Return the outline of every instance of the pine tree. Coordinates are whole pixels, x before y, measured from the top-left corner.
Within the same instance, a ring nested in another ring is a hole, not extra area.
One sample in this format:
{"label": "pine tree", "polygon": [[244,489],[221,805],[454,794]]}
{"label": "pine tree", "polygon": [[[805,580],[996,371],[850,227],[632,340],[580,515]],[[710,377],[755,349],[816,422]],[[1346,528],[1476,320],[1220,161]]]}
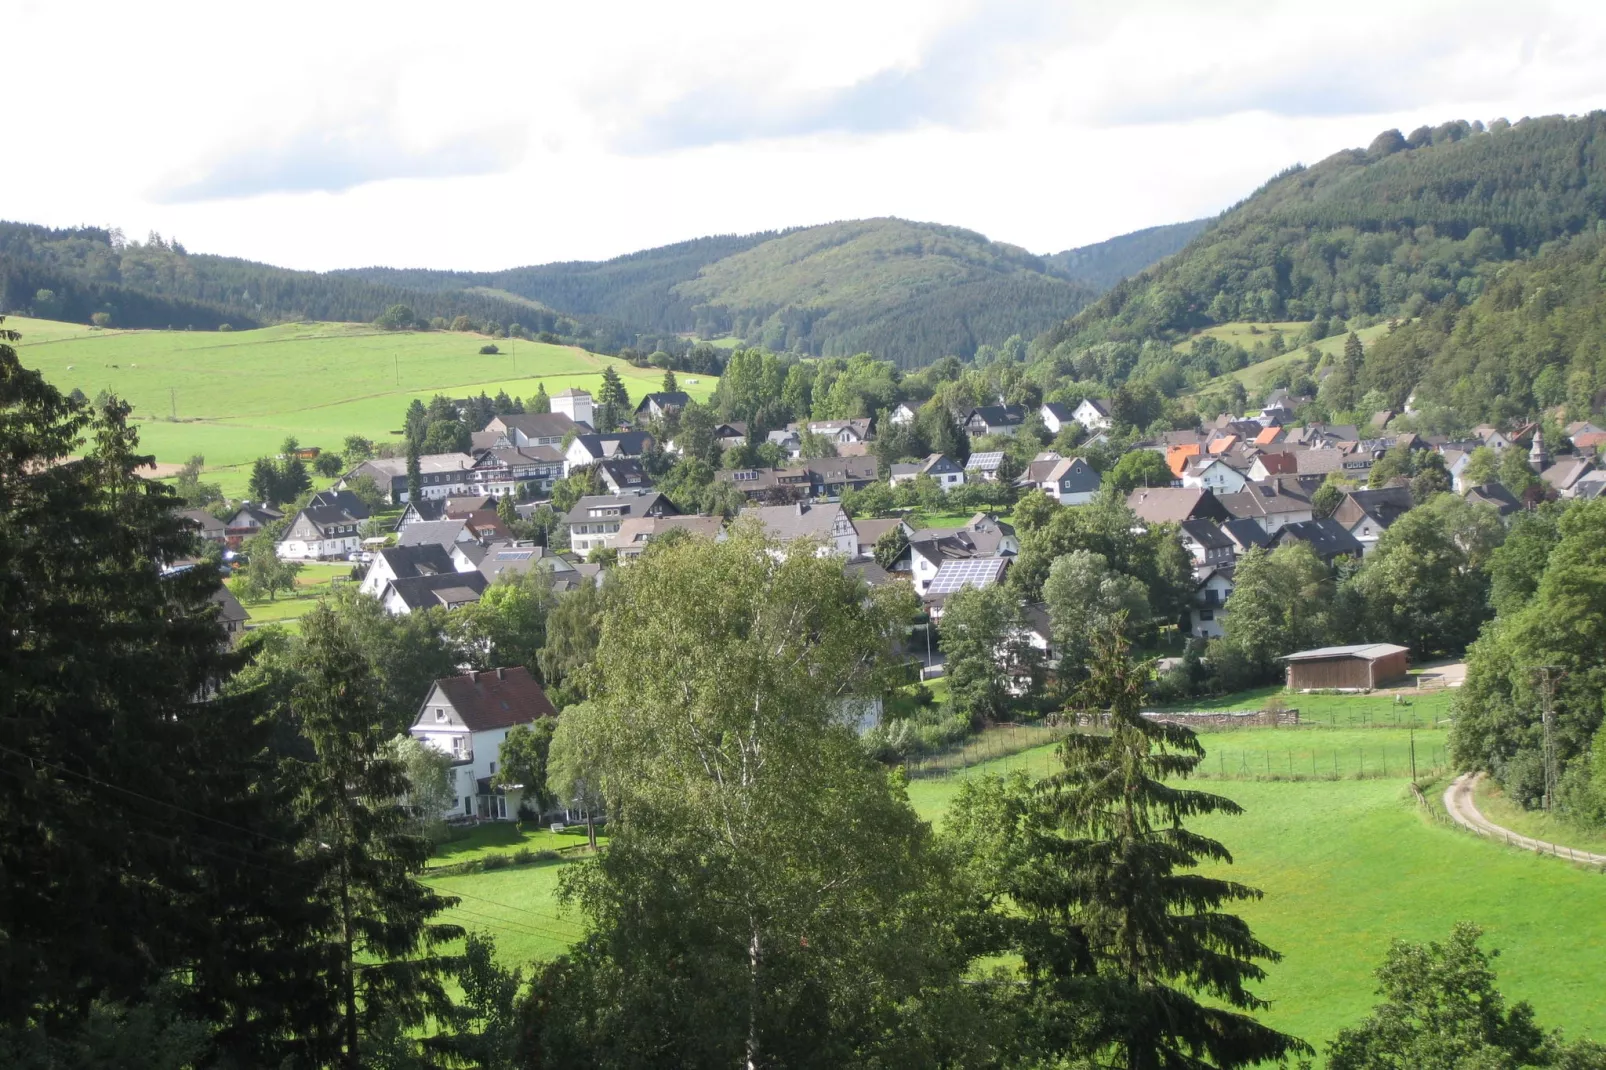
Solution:
{"label": "pine tree", "polygon": [[1362,341],[1355,332],[1351,331],[1346,338],[1343,351],[1342,367],[1352,383],[1358,382],[1364,358],[1364,347]]}
{"label": "pine tree", "polygon": [[1032,859],[1013,892],[1025,916],[1023,947],[1028,973],[1044,995],[1091,1006],[1082,1042],[1117,1066],[1138,1070],[1166,1067],[1239,1067],[1311,1050],[1302,1041],[1262,1025],[1249,1015],[1201,1003],[1194,992],[1241,1011],[1263,1009],[1268,1005],[1246,987],[1265,976],[1256,959],[1275,961],[1281,956],[1255,938],[1242,919],[1219,910],[1224,904],[1260,897],[1257,889],[1192,872],[1199,863],[1231,863],[1224,845],[1186,830],[1183,820],[1197,815],[1242,812],[1230,799],[1173,785],[1195,769],[1205,753],[1191,728],[1149,721],[1140,715],[1152,664],[1131,661],[1125,639],[1117,632],[1095,638],[1089,679],[1078,694],[1078,706],[1108,715],[1108,729],[1072,733],[1061,746],[1063,769],[1044,781],[1034,797],[1026,839]]}
{"label": "pine tree", "polygon": [[602,374],[602,383],[598,393],[599,417],[599,431],[611,431],[616,428],[629,410],[629,394],[612,364],[606,366]]}
{"label": "pine tree", "polygon": [[661,390],[665,393],[673,393],[678,392],[678,384],[673,368],[665,370],[662,383]]}
{"label": "pine tree", "polygon": [[424,403],[415,397],[411,402],[406,412],[404,426],[405,436],[409,443],[421,445],[428,429],[429,422],[429,415]]}
{"label": "pine tree", "polygon": [[441,976],[451,963],[433,952],[439,946],[464,934],[461,928],[431,920],[456,903],[417,881],[430,852],[413,813],[400,802],[408,790],[405,768],[386,744],[391,737],[381,710],[380,685],[351,628],[325,604],[303,619],[298,681],[291,694],[291,713],[312,753],[292,774],[299,785],[298,811],[306,824],[308,867],[315,876],[309,898],[329,911],[320,969],[306,979],[338,1013],[339,1025],[318,1060],[358,1068],[365,1036],[387,1017],[411,1028],[451,1007]]}
{"label": "pine tree", "polygon": [[279,493],[279,471],[270,458],[262,457],[254,462],[248,486],[248,494],[259,503],[274,504],[282,500]]}
{"label": "pine tree", "polygon": [[409,439],[406,460],[407,492],[409,503],[420,503],[422,499],[422,486],[419,456],[420,444]]}
{"label": "pine tree", "polygon": [[551,412],[550,398],[544,387],[544,382],[538,382],[537,392],[526,402],[526,412],[533,414],[542,414]]}

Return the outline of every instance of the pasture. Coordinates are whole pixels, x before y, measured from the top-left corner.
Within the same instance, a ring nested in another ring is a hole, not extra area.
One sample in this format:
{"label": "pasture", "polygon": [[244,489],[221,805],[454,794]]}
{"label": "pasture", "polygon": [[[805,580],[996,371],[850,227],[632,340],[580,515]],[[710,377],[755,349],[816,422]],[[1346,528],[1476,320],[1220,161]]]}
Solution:
{"label": "pasture", "polygon": [[[1267,389],[1267,383],[1276,371],[1297,359],[1304,353],[1304,346],[1296,348],[1209,381],[1192,392],[1203,395],[1233,379],[1241,380],[1252,401],[1258,401]],[[1198,336],[1210,336],[1225,342],[1240,344],[1251,351],[1257,342],[1270,340],[1273,331],[1281,330],[1289,344],[1308,325],[1302,322],[1256,323],[1233,322],[1205,329]],[[1324,355],[1341,354],[1347,336],[1345,332],[1330,336],[1315,343],[1315,348]],[[1388,325],[1384,323],[1355,331],[1365,345],[1388,331]],[[1194,337],[1190,338],[1176,344],[1177,351],[1186,352],[1192,348]]]}
{"label": "pasture", "polygon": [[[296,323],[238,332],[144,331],[109,330],[9,316],[5,325],[21,332],[20,359],[65,392],[77,387],[90,397],[106,389],[132,404],[143,447],[163,462],[182,463],[196,453],[206,457],[208,476],[233,497],[243,494],[252,460],[275,453],[285,436],[295,435],[303,445],[338,449],[346,435],[359,434],[381,442],[398,437],[406,407],[413,398],[506,393],[528,399],[542,382],[550,395],[573,386],[597,392],[604,367],[614,364],[633,400],[660,387],[663,373],[572,347],[511,339],[495,340],[502,353],[482,356],[478,349],[491,340],[478,334],[445,332],[387,332],[362,324]],[[718,382],[714,377],[680,375],[681,389],[704,401]]]}

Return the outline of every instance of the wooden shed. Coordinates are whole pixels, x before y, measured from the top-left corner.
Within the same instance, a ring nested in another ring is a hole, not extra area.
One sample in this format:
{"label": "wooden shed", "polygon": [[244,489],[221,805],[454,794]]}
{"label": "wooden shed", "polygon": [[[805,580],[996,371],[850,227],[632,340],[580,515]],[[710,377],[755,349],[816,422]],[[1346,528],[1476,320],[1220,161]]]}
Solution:
{"label": "wooden shed", "polygon": [[1286,655],[1279,659],[1286,663],[1287,687],[1292,690],[1324,690],[1328,689],[1367,690],[1394,685],[1407,679],[1408,648],[1391,644],[1361,644],[1320,648]]}

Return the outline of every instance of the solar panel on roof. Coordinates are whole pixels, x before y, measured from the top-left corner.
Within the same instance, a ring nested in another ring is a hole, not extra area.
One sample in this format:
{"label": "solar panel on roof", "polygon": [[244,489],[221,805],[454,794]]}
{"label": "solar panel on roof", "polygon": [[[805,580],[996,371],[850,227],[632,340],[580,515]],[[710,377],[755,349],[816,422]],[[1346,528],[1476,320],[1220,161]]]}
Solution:
{"label": "solar panel on roof", "polygon": [[984,587],[997,583],[1003,562],[998,558],[971,558],[944,561],[928,588],[928,594],[935,595],[952,593],[964,587]]}
{"label": "solar panel on roof", "polygon": [[501,561],[517,561],[526,560],[534,556],[534,551],[526,550],[522,551],[505,551],[499,552],[496,556],[496,560]]}

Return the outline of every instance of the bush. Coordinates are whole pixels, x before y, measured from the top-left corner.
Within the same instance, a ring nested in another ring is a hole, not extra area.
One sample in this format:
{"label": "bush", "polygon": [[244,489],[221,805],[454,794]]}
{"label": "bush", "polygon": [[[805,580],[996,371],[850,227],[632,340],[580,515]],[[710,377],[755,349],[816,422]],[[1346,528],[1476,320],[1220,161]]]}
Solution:
{"label": "bush", "polygon": [[527,847],[523,847],[512,853],[511,860],[512,864],[519,865],[527,865],[533,863],[537,858],[536,852]]}
{"label": "bush", "polygon": [[480,347],[479,352],[482,355],[497,355],[500,351],[497,345],[488,343]]}
{"label": "bush", "polygon": [[495,870],[508,867],[514,864],[514,859],[504,854],[492,854],[485,856],[482,860],[482,868],[486,871]]}

